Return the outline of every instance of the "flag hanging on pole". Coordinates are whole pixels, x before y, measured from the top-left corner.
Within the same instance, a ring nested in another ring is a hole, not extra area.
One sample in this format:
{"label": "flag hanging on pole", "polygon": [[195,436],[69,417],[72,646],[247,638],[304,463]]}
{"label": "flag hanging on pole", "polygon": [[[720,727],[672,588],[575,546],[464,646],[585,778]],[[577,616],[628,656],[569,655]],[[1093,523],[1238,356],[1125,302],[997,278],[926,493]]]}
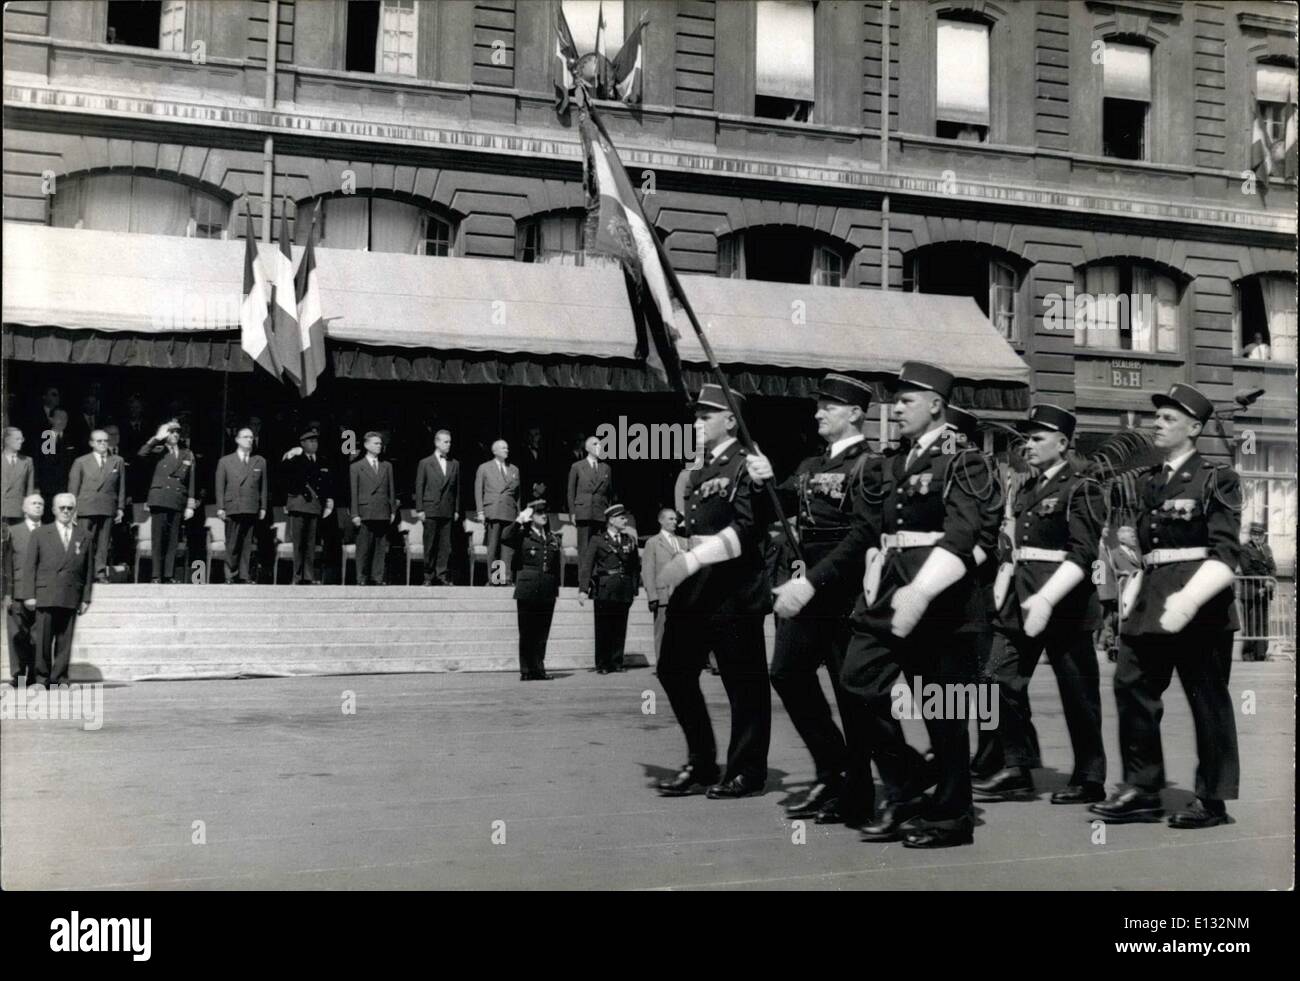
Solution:
{"label": "flag hanging on pole", "polygon": [[1261,198],[1266,198],[1268,183],[1274,168],[1272,146],[1268,136],[1267,126],[1261,106],[1256,101],[1252,132],[1251,159],[1251,168],[1254,173]]}
{"label": "flag hanging on pole", "polygon": [[578,56],[576,45],[561,6],[557,10],[556,49],[556,73],[555,84],[556,110],[561,116],[567,112],[575,92]]}
{"label": "flag hanging on pole", "polygon": [[271,311],[272,321],[272,336],[278,363],[295,384],[301,386],[302,376],[302,358],[297,317],[297,301],[294,282],[292,258],[289,241],[287,214],[287,208],[282,211],[279,247],[275,253]]}
{"label": "flag hanging on pole", "polygon": [[318,378],[324,372],[326,365],[324,321],[321,309],[320,295],[314,255],[315,215],[313,211],[313,220],[305,249],[295,279],[295,293],[297,304],[297,320],[300,334],[302,371],[300,382],[300,392],[303,397],[311,396],[316,387]]}
{"label": "flag hanging on pole", "polygon": [[1297,165],[1297,111],[1296,96],[1293,89],[1289,88],[1288,95],[1283,112],[1283,132],[1281,142],[1280,154],[1284,179],[1295,179],[1300,169]]}
{"label": "flag hanging on pole", "polygon": [[596,65],[596,89],[597,97],[605,99],[612,98],[612,88],[610,68],[610,63],[607,57],[606,24],[603,12],[603,1],[598,6],[598,16],[595,43]]}
{"label": "flag hanging on pole", "polygon": [[253,361],[278,380],[280,376],[280,370],[271,341],[271,318],[266,299],[268,284],[262,266],[253,234],[253,223],[246,198],[246,223],[243,295],[240,314],[240,345]]}
{"label": "flag hanging on pole", "polygon": [[642,34],[648,23],[648,14],[643,16],[613,62],[612,69],[614,89],[614,97],[630,105],[639,105],[642,101],[643,79]]}

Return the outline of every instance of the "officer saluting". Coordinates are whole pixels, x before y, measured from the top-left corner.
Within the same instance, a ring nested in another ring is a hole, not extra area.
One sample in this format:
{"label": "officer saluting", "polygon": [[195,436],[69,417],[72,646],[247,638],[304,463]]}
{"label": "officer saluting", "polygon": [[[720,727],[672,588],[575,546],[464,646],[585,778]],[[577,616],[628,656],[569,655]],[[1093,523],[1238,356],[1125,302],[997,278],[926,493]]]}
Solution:
{"label": "officer saluting", "polygon": [[635,535],[627,533],[627,514],[624,505],[614,504],[605,509],[606,528],[603,534],[590,538],[583,556],[579,574],[579,600],[583,605],[588,595],[594,600],[595,662],[597,674],[624,671],[624,652],[628,614],[639,585],[640,575],[640,559]]}
{"label": "officer saluting", "polygon": [[322,464],[319,458],[319,430],[309,426],[299,435],[300,446],[285,453],[285,476],[287,488],[286,509],[288,516],[287,532],[293,551],[293,583],[310,585],[316,582],[315,558],[318,524],[333,512],[334,504],[330,469]]}
{"label": "officer saluting", "polygon": [[1052,404],[1037,404],[1017,427],[1026,434],[1027,461],[1040,472],[1037,479],[1022,486],[1013,503],[1015,525],[1013,553],[1000,571],[995,595],[997,632],[990,673],[999,686],[1000,705],[998,735],[1003,747],[1004,769],[973,785],[976,800],[993,801],[1033,795],[1031,771],[1037,755],[1027,688],[1044,649],[1055,674],[1075,759],[1070,784],[1050,797],[1053,804],[1093,803],[1104,799],[1105,758],[1102,740],[1099,672],[1091,635],[1099,619],[1099,606],[1090,571],[1097,557],[1105,505],[1098,483],[1075,469],[1065,457],[1077,423],[1073,414]]}
{"label": "officer saluting", "polygon": [[502,539],[513,551],[512,567],[515,579],[514,599],[517,605],[521,680],[553,680],[543,669],[546,647],[560,585],[562,547],[558,536],[549,531],[546,499],[537,499],[529,502],[527,506],[505,530]]}
{"label": "officer saluting", "polygon": [[1108,822],[1155,821],[1163,814],[1159,793],[1165,782],[1159,725],[1163,696],[1176,667],[1191,709],[1198,752],[1194,803],[1169,817],[1170,827],[1207,828],[1229,821],[1224,801],[1237,798],[1240,773],[1233,703],[1228,687],[1234,631],[1238,628],[1233,592],[1234,571],[1240,560],[1240,485],[1233,469],[1202,460],[1194,443],[1213,412],[1212,402],[1190,385],[1174,384],[1167,395],[1155,395],[1154,443],[1164,456],[1164,463],[1140,474],[1137,487],[1141,509],[1137,529],[1144,568],[1131,578],[1121,601],[1123,617],[1115,689],[1126,790],[1088,809]]}
{"label": "officer saluting", "polygon": [[160,426],[158,430],[138,451],[139,458],[157,457],[146,501],[146,510],[150,513],[152,570],[151,582],[172,583],[176,555],[180,539],[181,521],[191,519],[197,506],[195,476],[196,470],[194,454],[188,449],[181,449],[182,431],[179,422],[172,420]]}
{"label": "officer saluting", "polygon": [[[839,677],[850,633],[848,618],[860,589],[862,569],[858,567],[833,588],[822,590],[796,618],[778,620],[770,679],[813,758],[817,781],[805,799],[785,809],[789,818],[815,817],[817,823],[844,823],[855,825],[874,816],[874,787],[860,723],[861,701],[843,691]],[[824,378],[816,394],[818,433],[828,444],[823,454],[805,459],[777,489],[783,506],[796,511],[798,533],[805,561],[812,565],[830,553],[848,533],[852,515],[852,485],[861,480],[864,467],[875,461],[862,432],[872,395],[866,382],[833,372]],[[816,673],[826,664],[845,733],[836,727]]]}

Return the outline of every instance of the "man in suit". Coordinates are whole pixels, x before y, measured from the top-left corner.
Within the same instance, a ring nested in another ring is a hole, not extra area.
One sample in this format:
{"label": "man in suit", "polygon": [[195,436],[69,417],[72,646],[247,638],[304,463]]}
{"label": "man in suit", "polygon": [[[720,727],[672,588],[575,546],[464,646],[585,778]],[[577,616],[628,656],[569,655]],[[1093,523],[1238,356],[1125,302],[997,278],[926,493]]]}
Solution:
{"label": "man in suit", "polygon": [[515,580],[514,598],[517,605],[521,681],[553,679],[544,669],[544,658],[562,572],[562,547],[558,536],[548,530],[547,501],[541,498],[529,502],[527,506],[503,533],[503,539],[513,549]]}
{"label": "man in suit", "polygon": [[650,611],[654,619],[654,652],[656,666],[660,656],[666,615],[671,589],[659,583],[659,571],[667,565],[675,555],[685,551],[689,547],[687,542],[676,534],[679,514],[672,508],[662,508],[657,516],[661,531],[647,540],[642,566],[642,582],[645,588]]}
{"label": "man in suit", "polygon": [[350,470],[350,496],[353,525],[357,528],[356,549],[357,579],[359,585],[385,585],[385,564],[387,549],[387,534],[398,513],[393,470],[390,462],[380,460],[379,455],[383,448],[383,440],[380,432],[366,432],[364,439],[365,455],[352,464]]}
{"label": "man in suit", "polygon": [[5,427],[3,441],[3,493],[0,515],[7,526],[24,522],[24,502],[27,497],[36,492],[35,470],[31,458],[19,454],[24,442],[24,434],[18,427]]}
{"label": "man in suit", "polygon": [[157,457],[146,493],[145,507],[150,515],[151,551],[152,558],[151,583],[172,583],[183,519],[187,522],[193,517],[197,506],[196,493],[196,464],[194,454],[188,449],[181,449],[182,432],[180,424],[174,420],[162,425],[136,452],[142,469],[147,458]]}
{"label": "man in suit", "polygon": [[1240,600],[1243,613],[1245,635],[1251,638],[1243,641],[1242,660],[1261,661],[1267,659],[1269,643],[1269,607],[1275,591],[1276,564],[1266,539],[1266,525],[1261,522],[1252,522],[1249,529],[1249,538],[1242,548],[1240,572],[1243,578]]}
{"label": "man in suit", "polygon": [[293,549],[293,584],[312,585],[317,582],[315,560],[318,525],[330,516],[334,510],[333,479],[330,469],[319,458],[319,430],[311,425],[299,435],[300,446],[286,452],[285,480],[287,488],[286,509],[288,516],[287,534]]}
{"label": "man in suit", "polygon": [[476,473],[474,490],[478,522],[485,524],[485,543],[489,573],[488,581],[493,585],[508,585],[510,580],[492,576],[491,571],[498,556],[507,570],[511,567],[512,552],[509,546],[502,543],[501,536],[506,527],[515,520],[519,511],[520,487],[520,475],[516,466],[507,463],[509,448],[506,440],[498,439],[492,445],[493,459],[481,464]]}
{"label": "man in suit", "polygon": [[1203,460],[1195,443],[1214,411],[1213,403],[1192,385],[1174,384],[1168,393],[1151,396],[1155,407],[1154,442],[1165,462],[1138,474],[1137,491],[1141,505],[1136,523],[1144,569],[1130,580],[1122,595],[1120,652],[1114,680],[1125,789],[1088,809],[1106,822],[1117,823],[1158,821],[1164,814],[1160,793],[1166,782],[1160,731],[1164,693],[1177,669],[1191,711],[1198,759],[1193,803],[1168,818],[1171,828],[1198,829],[1229,823],[1225,802],[1238,798],[1240,773],[1233,697],[1228,687],[1234,632],[1239,628],[1233,586],[1241,556],[1240,519],[1242,500],[1239,477],[1231,467]]}
{"label": "man in suit", "polygon": [[89,441],[91,452],[76,459],[70,471],[68,490],[78,501],[78,525],[91,541],[95,582],[107,582],[110,534],[113,525],[120,523],[124,517],[126,492],[125,465],[120,456],[109,454],[108,435],[103,429],[91,430]]}
{"label": "man in suit", "polygon": [[39,437],[38,450],[34,457],[37,484],[40,491],[47,500],[52,500],[54,496],[67,490],[69,474],[75,453],[70,447],[67,431],[68,413],[61,408],[54,408],[48,429],[50,435],[46,436],[44,432]]}
{"label": "man in suit", "polygon": [[39,494],[30,493],[22,502],[22,518],[7,529],[3,543],[4,604],[7,615],[10,675],[15,686],[31,683],[35,679],[34,611],[26,607],[20,598],[31,593],[31,586],[25,579],[25,558],[32,537],[40,528],[45,503]]}
{"label": "man in suit", "polygon": [[236,434],[236,451],[219,459],[215,480],[215,500],[218,518],[226,522],[226,543],[228,568],[235,568],[235,576],[227,580],[236,583],[252,583],[251,565],[256,524],[266,517],[269,497],[268,467],[264,458],[252,452],[254,433],[250,427],[241,427]]}
{"label": "man in suit", "polygon": [[640,577],[640,560],[635,532],[627,532],[628,518],[624,505],[617,504],[605,509],[606,528],[603,534],[591,538],[581,558],[579,573],[579,603],[584,606],[588,596],[592,597],[595,633],[595,666],[598,674],[624,671],[624,651],[628,615],[637,590]]}
{"label": "man in suit", "polygon": [[448,570],[451,548],[451,535],[453,523],[459,519],[460,481],[459,461],[449,458],[452,441],[451,432],[441,428],[435,435],[435,453],[420,461],[417,470],[414,500],[417,518],[423,522],[424,560],[424,585],[453,585]]}
{"label": "man in suit", "polygon": [[33,633],[35,652],[34,683],[47,686],[67,684],[76,618],[90,606],[93,583],[91,550],[88,535],[75,526],[76,501],[72,494],[62,493],[54,498],[55,522],[44,526],[32,534],[25,557],[21,582],[23,595],[14,597],[22,600],[27,609],[35,612]]}
{"label": "man in suit", "polygon": [[610,465],[601,459],[602,448],[600,438],[593,436],[584,441],[585,457],[571,465],[567,480],[567,501],[571,517],[577,529],[579,555],[585,554],[588,541],[593,534],[599,534],[605,523],[604,513],[615,497]]}

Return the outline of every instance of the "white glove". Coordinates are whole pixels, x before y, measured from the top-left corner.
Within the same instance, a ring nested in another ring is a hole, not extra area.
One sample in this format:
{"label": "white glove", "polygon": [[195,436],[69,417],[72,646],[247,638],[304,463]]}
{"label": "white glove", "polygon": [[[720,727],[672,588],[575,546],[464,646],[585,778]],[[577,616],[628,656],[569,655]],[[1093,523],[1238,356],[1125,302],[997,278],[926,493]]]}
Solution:
{"label": "white glove", "polygon": [[774,471],[768,458],[756,450],[746,456],[746,467],[749,477],[758,484],[774,478]]}
{"label": "white glove", "polygon": [[891,624],[891,632],[897,637],[906,638],[919,622],[932,600],[966,574],[966,568],[961,559],[945,549],[934,547],[911,584],[900,588],[893,594],[891,605],[895,612]]}
{"label": "white glove", "polygon": [[1167,597],[1159,623],[1162,630],[1175,635],[1185,629],[1204,603],[1225,589],[1230,588],[1234,577],[1231,568],[1219,560],[1206,560],[1183,588]]}
{"label": "white glove", "polygon": [[869,605],[874,603],[879,587],[879,583],[883,568],[883,552],[878,548],[873,547],[867,550],[863,584],[864,597]]}
{"label": "white glove", "polygon": [[973,557],[976,567],[982,566],[988,557],[988,554],[984,548],[979,545],[975,545],[973,549]]}
{"label": "white glove", "polygon": [[1022,603],[1024,633],[1031,638],[1038,636],[1047,626],[1055,606],[1084,579],[1084,569],[1073,562],[1062,562],[1053,574],[1038,591]]}
{"label": "white glove", "polygon": [[689,551],[675,555],[658,577],[658,585],[671,590],[705,566],[724,562],[738,557],[743,549],[738,536],[733,527],[728,527],[718,534],[707,536]]}
{"label": "white glove", "polygon": [[683,581],[696,573],[701,566],[699,560],[689,552],[676,554],[659,573],[657,580],[657,586],[673,591]]}
{"label": "white glove", "polygon": [[807,578],[801,576],[790,580],[773,589],[776,600],[773,609],[780,618],[791,618],[799,614],[815,594],[816,589]]}

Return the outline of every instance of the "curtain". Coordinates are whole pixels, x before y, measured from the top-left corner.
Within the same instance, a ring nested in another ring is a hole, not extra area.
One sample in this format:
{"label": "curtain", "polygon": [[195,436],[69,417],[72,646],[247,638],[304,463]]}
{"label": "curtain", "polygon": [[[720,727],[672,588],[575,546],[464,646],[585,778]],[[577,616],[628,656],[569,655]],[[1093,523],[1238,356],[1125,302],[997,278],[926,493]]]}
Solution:
{"label": "curtain", "polygon": [[1015,304],[1018,285],[1016,272],[1010,265],[991,259],[989,265],[990,275],[989,318],[1005,339],[1014,340],[1016,336],[1015,323]]}
{"label": "curtain", "polygon": [[801,0],[759,0],[756,9],[756,72],[755,91],[757,95],[810,102],[814,100],[814,11],[812,3]]}
{"label": "curtain", "polygon": [[369,209],[370,201],[369,197],[343,196],[328,199],[322,202],[323,208],[322,218],[318,225],[319,243],[322,247],[365,251],[369,246]]}
{"label": "curtain", "polygon": [[936,85],[936,117],[944,121],[989,126],[989,27],[985,24],[942,19],[938,21],[938,39]]}
{"label": "curtain", "polygon": [[1119,290],[1119,266],[1107,264],[1093,264],[1084,269],[1084,296],[1076,301],[1076,342],[1079,336],[1078,321],[1082,321],[1083,338],[1084,346],[1092,348],[1115,348],[1119,346],[1117,297]]}
{"label": "curtain", "polygon": [[1104,47],[1103,60],[1104,97],[1147,102],[1151,102],[1151,50],[1145,46],[1107,42]]}
{"label": "curtain", "polygon": [[161,12],[159,49],[163,51],[181,52],[185,50],[185,25],[186,5],[185,0],[163,0]]}
{"label": "curtain", "polygon": [[1295,280],[1284,276],[1260,276],[1259,281],[1268,328],[1272,360],[1297,361],[1297,301]]}
{"label": "curtain", "polygon": [[535,261],[550,264],[574,266],[578,264],[582,246],[583,216],[565,215],[547,215],[537,219],[537,243],[538,251]]}
{"label": "curtain", "polygon": [[1177,353],[1179,349],[1179,308],[1178,285],[1172,278],[1158,274],[1156,278],[1156,331],[1157,351],[1163,353]]}
{"label": "curtain", "polygon": [[1156,275],[1151,270],[1135,266],[1132,270],[1132,285],[1128,301],[1130,313],[1131,350],[1150,353],[1154,350],[1153,339],[1157,318]]}
{"label": "curtain", "polygon": [[384,198],[371,198],[371,251],[376,252],[408,254],[419,254],[419,248],[424,229],[423,212],[415,206]]}
{"label": "curtain", "polygon": [[130,232],[137,233],[185,236],[191,216],[191,188],[180,183],[152,178],[136,176],[132,178]]}
{"label": "curtain", "polygon": [[84,229],[127,232],[131,230],[132,208],[131,204],[132,178],[130,174],[99,174],[79,179],[78,183],[82,185],[80,215]]}

